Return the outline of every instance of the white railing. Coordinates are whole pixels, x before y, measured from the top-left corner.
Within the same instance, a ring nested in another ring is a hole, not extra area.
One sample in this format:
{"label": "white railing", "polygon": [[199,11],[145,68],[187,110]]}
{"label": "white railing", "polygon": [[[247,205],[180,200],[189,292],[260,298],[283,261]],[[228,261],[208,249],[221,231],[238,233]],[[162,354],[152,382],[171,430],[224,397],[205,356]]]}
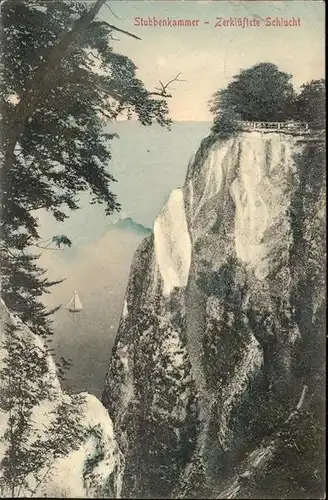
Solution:
{"label": "white railing", "polygon": [[256,129],[285,130],[308,130],[308,124],[304,122],[275,122],[253,121],[247,121],[239,120],[238,122],[242,129],[252,130]]}

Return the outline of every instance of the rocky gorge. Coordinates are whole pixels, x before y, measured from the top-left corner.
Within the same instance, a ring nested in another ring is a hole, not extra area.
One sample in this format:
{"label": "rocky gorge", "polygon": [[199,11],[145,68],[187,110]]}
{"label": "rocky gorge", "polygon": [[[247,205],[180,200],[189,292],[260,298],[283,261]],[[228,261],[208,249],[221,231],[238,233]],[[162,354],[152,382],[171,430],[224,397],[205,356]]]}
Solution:
{"label": "rocky gorge", "polygon": [[[20,364],[17,374],[26,373],[26,381],[16,379],[16,386],[35,396],[28,404],[21,448],[33,458],[35,450],[41,450],[42,460],[34,469],[23,471],[24,478],[14,496],[35,495],[122,498],[322,498],[324,491],[324,377],[325,373],[324,334],[325,191],[324,140],[317,134],[292,134],[276,131],[244,131],[224,139],[213,133],[204,139],[189,163],[184,185],[174,190],[155,221],[153,232],[144,238],[134,256],[118,331],[112,353],[101,402],[89,393],[75,394],[62,390],[59,374],[47,346],[0,302],[1,333],[9,329],[1,350],[2,396],[1,428],[6,429],[0,447],[1,461],[8,453],[12,416],[6,405],[23,412],[9,389],[15,373],[8,371],[12,346]],[[28,372],[34,359],[41,375]]]}
{"label": "rocky gorge", "polygon": [[114,346],[102,399],[113,421],[117,439],[125,459],[122,496],[134,498],[195,498],[199,497],[224,498],[319,498],[323,490],[324,280],[325,229],[324,222],[325,198],[324,141],[316,135],[294,135],[277,131],[245,131],[224,140],[213,134],[204,139],[190,162],[183,187],[174,190],[155,222],[153,234],[144,239],[134,257],[119,328]]}

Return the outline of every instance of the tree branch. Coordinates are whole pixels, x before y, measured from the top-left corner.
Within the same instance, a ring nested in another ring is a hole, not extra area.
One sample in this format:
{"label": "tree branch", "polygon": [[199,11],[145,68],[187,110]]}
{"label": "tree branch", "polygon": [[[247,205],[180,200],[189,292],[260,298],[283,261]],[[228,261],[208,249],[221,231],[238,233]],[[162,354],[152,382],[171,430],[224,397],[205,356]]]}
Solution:
{"label": "tree branch", "polygon": [[173,97],[172,96],[171,94],[167,93],[167,90],[170,85],[171,84],[176,81],[178,82],[182,82],[187,80],[178,79],[181,74],[181,72],[180,72],[176,75],[177,76],[165,84],[163,84],[161,80],[159,80],[160,86],[160,87],[155,88],[155,91],[153,92],[149,92],[148,95],[154,95],[169,98]]}
{"label": "tree branch", "polygon": [[[161,88],[155,88],[155,91],[151,91],[147,92],[147,96],[157,96],[166,98],[170,98],[173,96],[167,92],[167,90],[170,84],[176,81],[181,82],[186,81],[179,78],[181,71],[177,76],[165,84],[159,81]],[[96,87],[101,91],[102,91],[120,103],[123,103],[128,97],[128,95],[123,95],[118,92],[108,84],[107,86],[103,85]]]}
{"label": "tree branch", "polygon": [[[53,86],[59,72],[58,70],[62,60],[68,56],[73,49],[76,41],[80,33],[84,31],[91,25],[102,6],[105,4],[106,0],[97,0],[90,9],[89,11],[81,15],[80,18],[73,22],[71,29],[63,34],[56,45],[52,48],[48,57],[44,63],[40,65],[30,83],[29,87],[22,95],[20,100],[16,106],[12,117],[8,124],[8,133],[4,153],[4,157],[1,170],[4,176],[11,169],[15,159],[15,155],[14,151],[19,137],[23,131],[26,120],[32,115],[39,104],[45,97],[49,91]],[[106,23],[110,28],[138,39],[139,37],[117,27]]]}
{"label": "tree branch", "polygon": [[105,21],[103,21],[99,24],[104,24],[110,27],[112,30],[120,32],[134,38],[135,39],[141,40],[141,38],[134,34],[125,30],[123,30]]}
{"label": "tree branch", "polygon": [[112,9],[107,3],[107,0],[104,5],[104,6],[108,8],[114,17],[119,20],[123,20],[118,16],[116,15]]}
{"label": "tree branch", "polygon": [[116,101],[120,103],[122,103],[124,100],[124,96],[120,94],[115,90],[110,87],[108,84],[108,86],[101,85],[103,86],[97,86],[98,90],[99,90],[105,93],[111,97]]}
{"label": "tree branch", "polygon": [[50,473],[51,469],[52,468],[55,461],[55,459],[53,459],[46,471],[45,473],[39,481],[36,486],[31,492],[31,496],[33,497],[33,496],[37,491],[38,489],[41,485],[49,473]]}

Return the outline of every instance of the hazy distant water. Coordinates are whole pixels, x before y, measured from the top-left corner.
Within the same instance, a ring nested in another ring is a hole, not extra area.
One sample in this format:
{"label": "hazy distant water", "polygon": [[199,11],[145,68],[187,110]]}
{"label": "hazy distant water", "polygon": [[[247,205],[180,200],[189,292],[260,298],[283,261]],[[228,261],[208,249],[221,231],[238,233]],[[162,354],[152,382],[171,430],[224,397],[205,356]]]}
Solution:
{"label": "hazy distant water", "polygon": [[61,251],[44,251],[41,260],[43,266],[52,270],[48,273],[51,278],[66,277],[65,281],[54,287],[51,295],[45,297],[45,301],[49,306],[62,305],[66,306],[72,294],[73,290],[77,290],[83,305],[83,310],[78,313],[70,313],[65,307],[58,310],[54,316],[55,334],[53,340],[53,345],[58,356],[62,356],[73,359],[73,365],[68,374],[67,384],[76,391],[86,390],[97,395],[101,392],[106,369],[122,309],[123,299],[128,278],[130,265],[135,250],[141,241],[140,235],[116,230],[111,230],[96,241]]}
{"label": "hazy distant water", "polygon": [[173,188],[182,186],[190,157],[197,148],[202,138],[208,135],[210,124],[201,122],[174,123],[170,132],[158,126],[144,127],[134,122],[119,122],[110,126],[109,130],[120,134],[120,138],[112,141],[112,158],[109,163],[109,169],[118,182],[112,185],[122,207],[122,212],[108,218],[100,206],[90,205],[87,195],[81,197],[81,210],[72,213],[70,218],[63,223],[57,223],[46,213],[40,214],[41,234],[45,239],[56,234],[65,234],[73,240],[73,248],[60,251],[46,249],[41,256],[41,264],[49,270],[49,276],[54,279],[66,278],[64,282],[54,287],[51,295],[45,297],[46,304],[50,307],[67,303],[73,291],[78,290],[84,309],[79,314],[72,314],[61,308],[54,316],[55,335],[53,341],[57,354],[72,358],[73,366],[68,375],[67,384],[75,391],[86,390],[99,396],[102,390],[103,382],[122,309],[124,295],[133,255],[142,238],[134,232],[108,230],[108,224],[119,217],[130,217],[146,226],[151,227],[155,218]]}
{"label": "hazy distant water", "polygon": [[122,205],[122,210],[139,222],[147,226],[152,226],[154,219],[165,202],[172,189],[183,185],[189,160],[192,154],[198,147],[201,140],[209,133],[210,123],[206,122],[181,122],[173,124],[171,132],[156,125],[146,128],[137,123],[127,122],[116,123],[115,129],[122,139],[113,142],[113,157],[111,163],[111,170],[118,181],[114,188]]}

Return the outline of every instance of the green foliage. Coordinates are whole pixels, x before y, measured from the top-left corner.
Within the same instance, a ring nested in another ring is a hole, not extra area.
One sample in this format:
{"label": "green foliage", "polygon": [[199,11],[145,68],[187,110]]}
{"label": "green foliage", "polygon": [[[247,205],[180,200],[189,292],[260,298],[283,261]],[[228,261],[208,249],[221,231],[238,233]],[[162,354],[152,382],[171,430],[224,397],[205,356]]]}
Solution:
{"label": "green foliage", "polygon": [[84,486],[89,497],[106,498],[115,498],[116,494],[116,478],[119,473],[117,464],[109,475],[104,485],[96,470],[97,466],[104,460],[106,452],[104,441],[103,431],[99,423],[91,428],[87,429],[86,433],[89,440],[93,440],[94,450],[93,454],[88,456],[85,462],[82,474]]}
{"label": "green foliage", "polygon": [[212,133],[217,134],[218,137],[222,139],[228,139],[232,136],[236,135],[236,134],[240,129],[238,122],[238,117],[233,111],[226,109],[228,110],[223,110],[214,118],[212,127],[211,129]]}
{"label": "green foliage", "polygon": [[[66,455],[79,447],[85,435],[81,422],[81,407],[84,399],[77,397],[73,400],[66,395],[67,400],[56,402],[55,374],[51,373],[48,350],[27,331],[16,326],[7,324],[1,348],[3,355],[0,376],[1,389],[0,410],[8,416],[1,440],[5,450],[1,463],[0,492],[6,496],[16,497],[25,491],[34,494],[49,475],[55,460]],[[38,426],[34,416],[35,409],[45,401],[53,407],[46,433]]]}
{"label": "green foliage", "polygon": [[311,128],[325,129],[325,118],[326,108],[325,104],[326,98],[325,80],[321,79],[322,80],[313,80],[301,86],[301,91],[296,100],[297,116],[300,119],[308,123]]}
{"label": "green foliage", "polygon": [[52,458],[57,459],[61,457],[66,456],[72,451],[78,448],[85,438],[88,432],[82,424],[82,410],[85,399],[83,395],[64,395],[60,401],[51,412],[53,416],[48,429],[48,434],[49,436],[45,442],[41,443],[42,446],[51,450]]}
{"label": "green foliage", "polygon": [[325,129],[325,80],[313,80],[301,86],[301,92],[297,95],[290,81],[293,76],[279,70],[277,66],[271,63],[260,63],[252,67],[241,71],[233,77],[233,81],[228,84],[227,88],[218,90],[212,97],[209,103],[210,109],[214,116],[212,132],[220,134],[222,138],[227,138],[238,132],[238,120],[251,121],[282,121],[291,120],[307,122],[311,129]]}
{"label": "green foliage", "polygon": [[59,249],[61,246],[62,245],[66,245],[69,247],[71,247],[72,243],[70,239],[65,235],[56,235],[52,237],[52,242],[54,242]]}
{"label": "green foliage", "polygon": [[46,278],[45,271],[37,265],[38,255],[7,249],[3,244],[0,254],[2,295],[9,310],[14,311],[26,325],[30,327],[34,332],[44,338],[52,333],[50,315],[58,309],[48,310],[40,300],[43,293],[49,293],[52,286],[61,281],[51,281]]}
{"label": "green foliage", "polygon": [[[125,112],[130,118],[134,113],[143,125],[151,125],[155,120],[162,126],[169,127],[168,106],[164,99],[148,92],[136,75],[136,66],[129,58],[115,52],[111,46],[112,28],[104,22],[93,20],[60,52],[54,53],[81,16],[87,16],[91,2],[72,2],[64,0],[49,2],[7,0],[1,3],[0,84],[2,96],[1,105],[1,147],[2,151],[0,179],[1,197],[0,203],[1,271],[1,292],[6,305],[35,333],[45,338],[52,333],[51,315],[56,309],[48,311],[41,301],[42,294],[50,292],[52,286],[58,283],[47,279],[44,271],[37,264],[38,256],[31,249],[41,243],[38,226],[38,210],[43,209],[51,213],[57,221],[65,221],[70,211],[79,209],[79,194],[84,191],[90,192],[91,203],[103,203],[106,215],[121,209],[111,188],[115,180],[107,168],[111,157],[110,144],[117,134],[104,130],[106,126]],[[10,413],[9,422],[4,438],[9,444],[3,463],[2,488],[11,490],[11,495],[15,496],[27,486],[27,476],[33,475],[36,482],[43,480],[39,474],[50,473],[53,461],[78,447],[84,435],[80,422],[80,406],[68,399],[58,405],[52,418],[47,439],[32,432],[31,420],[33,408],[50,395],[51,387],[45,387],[47,371],[46,355],[41,353],[34,363],[35,347],[22,337],[18,341],[13,334],[3,347],[8,350],[7,367],[4,372],[2,408]],[[57,235],[51,241],[58,246],[72,244],[67,235]],[[59,377],[64,374],[67,362],[63,359],[59,367]],[[53,72],[54,58],[59,62]],[[14,136],[13,154],[9,154]]]}
{"label": "green foliage", "polygon": [[[105,452],[102,438],[103,438],[102,431],[99,424],[89,430],[89,435],[93,437],[96,443],[95,450],[93,455],[88,457],[85,463],[83,471],[83,478],[85,486],[88,487],[88,483],[95,483],[97,478],[96,478],[94,473],[94,469],[104,458]],[[100,491],[95,494],[99,495]]]}
{"label": "green foliage", "polygon": [[220,115],[227,111],[236,115],[242,120],[251,121],[279,121],[284,120],[292,114],[291,106],[294,98],[294,91],[290,81],[293,76],[279,70],[277,66],[271,63],[260,63],[248,69],[239,71],[239,74],[234,76],[232,82],[228,84],[227,88],[217,91],[213,96],[210,102],[210,109],[214,115],[215,119],[219,119]]}
{"label": "green foliage", "polygon": [[[51,333],[51,314],[43,308],[39,301],[42,293],[46,293],[53,284],[40,277],[41,270],[31,269],[31,259],[37,259],[36,255],[23,259],[22,252],[32,254],[31,246],[39,243],[37,209],[44,209],[52,213],[56,220],[63,221],[71,210],[78,209],[79,192],[88,191],[91,196],[91,202],[103,204],[107,215],[120,208],[111,188],[115,180],[108,170],[108,163],[111,157],[110,145],[116,134],[106,131],[103,127],[124,113],[135,114],[143,125],[149,125],[155,121],[164,126],[170,125],[166,100],[150,93],[136,76],[136,65],[127,57],[115,52],[111,46],[112,28],[101,20],[94,20],[85,27],[70,46],[60,53],[58,69],[51,75],[51,82],[47,81],[47,67],[52,64],[53,51],[63,40],[78,18],[89,11],[91,2],[71,2],[64,0],[48,2],[5,0],[1,6],[1,25],[0,84],[2,96],[1,107],[1,146],[4,157],[9,154],[10,164],[3,162],[0,178],[1,188],[1,233],[2,296],[12,310],[25,320],[28,314],[23,311],[34,311],[33,322],[36,330]],[[8,152],[13,134],[18,131],[12,157]],[[26,101],[26,107],[17,114],[19,104]]]}

